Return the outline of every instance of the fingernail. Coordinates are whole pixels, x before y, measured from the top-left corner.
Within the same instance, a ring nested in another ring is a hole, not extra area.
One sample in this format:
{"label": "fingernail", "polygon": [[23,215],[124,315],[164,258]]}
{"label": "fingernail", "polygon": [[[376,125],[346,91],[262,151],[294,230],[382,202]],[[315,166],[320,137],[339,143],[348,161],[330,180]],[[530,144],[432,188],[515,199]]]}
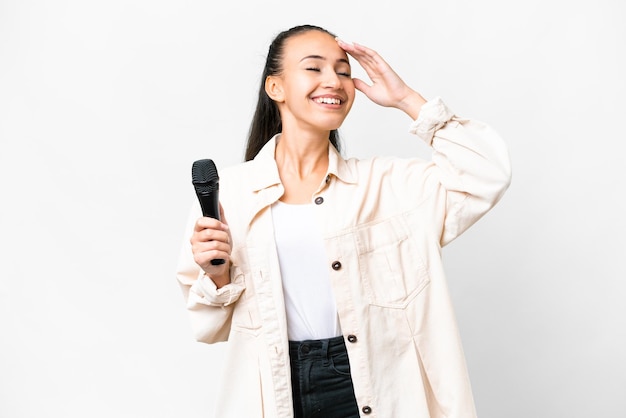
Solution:
{"label": "fingernail", "polygon": [[335,40],[339,43],[348,44],[346,45],[351,45],[352,43],[353,42],[349,42],[342,39],[338,37],[336,37]]}

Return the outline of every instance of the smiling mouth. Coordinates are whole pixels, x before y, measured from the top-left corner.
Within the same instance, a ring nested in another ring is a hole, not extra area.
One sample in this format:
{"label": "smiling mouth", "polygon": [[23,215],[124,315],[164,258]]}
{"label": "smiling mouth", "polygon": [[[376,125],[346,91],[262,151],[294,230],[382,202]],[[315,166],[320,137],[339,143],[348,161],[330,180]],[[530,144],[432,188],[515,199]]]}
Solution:
{"label": "smiling mouth", "polygon": [[317,103],[324,104],[330,104],[337,105],[341,104],[341,100],[336,98],[333,98],[323,97],[321,98],[316,98],[313,100]]}

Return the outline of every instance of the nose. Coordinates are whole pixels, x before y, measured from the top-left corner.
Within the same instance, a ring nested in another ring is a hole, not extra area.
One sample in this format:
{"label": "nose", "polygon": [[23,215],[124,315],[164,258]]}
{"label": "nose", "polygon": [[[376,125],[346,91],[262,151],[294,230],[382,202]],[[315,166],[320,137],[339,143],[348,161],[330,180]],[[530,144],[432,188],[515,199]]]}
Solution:
{"label": "nose", "polygon": [[323,85],[324,87],[336,89],[341,87],[341,81],[338,75],[333,71],[328,71],[323,81]]}

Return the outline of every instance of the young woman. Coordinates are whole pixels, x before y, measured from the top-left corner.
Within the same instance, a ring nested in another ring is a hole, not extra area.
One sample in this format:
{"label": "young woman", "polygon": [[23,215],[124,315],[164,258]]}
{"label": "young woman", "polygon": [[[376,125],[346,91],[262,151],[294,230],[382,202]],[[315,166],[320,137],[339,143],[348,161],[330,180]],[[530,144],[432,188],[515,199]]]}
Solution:
{"label": "young woman", "polygon": [[[251,126],[245,162],[219,171],[222,222],[202,216],[199,206],[194,203],[177,276],[183,290],[197,340],[210,343],[229,340],[226,373],[219,382],[220,394],[215,416],[220,418],[293,417],[374,417],[397,418],[414,417],[447,418],[476,417],[463,351],[442,268],[441,247],[457,237],[494,206],[510,183],[509,157],[504,143],[490,127],[478,121],[457,117],[438,97],[428,101],[408,86],[375,51],[360,45],[343,42],[322,28],[304,25],[280,33],[270,46],[261,83],[257,108]],[[345,159],[340,155],[337,130],[349,113],[357,89],[378,105],[400,109],[412,120],[410,130],[434,149],[431,162],[416,158]],[[351,56],[369,75],[370,83],[351,77]],[[227,259],[225,264],[213,266],[210,259]]]}

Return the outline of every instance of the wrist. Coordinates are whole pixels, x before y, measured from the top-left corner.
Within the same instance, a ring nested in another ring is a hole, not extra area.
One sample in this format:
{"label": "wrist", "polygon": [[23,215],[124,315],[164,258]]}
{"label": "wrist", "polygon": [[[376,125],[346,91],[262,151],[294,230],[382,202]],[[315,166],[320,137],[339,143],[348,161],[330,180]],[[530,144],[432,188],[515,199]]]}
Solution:
{"label": "wrist", "polygon": [[427,102],[419,93],[411,89],[410,88],[410,92],[405,97],[399,104],[398,108],[404,112],[413,120],[417,120],[422,106]]}
{"label": "wrist", "polygon": [[230,283],[230,273],[229,269],[226,269],[225,273],[217,274],[209,274],[209,273],[205,271],[205,275],[213,281],[217,288],[218,289]]}

